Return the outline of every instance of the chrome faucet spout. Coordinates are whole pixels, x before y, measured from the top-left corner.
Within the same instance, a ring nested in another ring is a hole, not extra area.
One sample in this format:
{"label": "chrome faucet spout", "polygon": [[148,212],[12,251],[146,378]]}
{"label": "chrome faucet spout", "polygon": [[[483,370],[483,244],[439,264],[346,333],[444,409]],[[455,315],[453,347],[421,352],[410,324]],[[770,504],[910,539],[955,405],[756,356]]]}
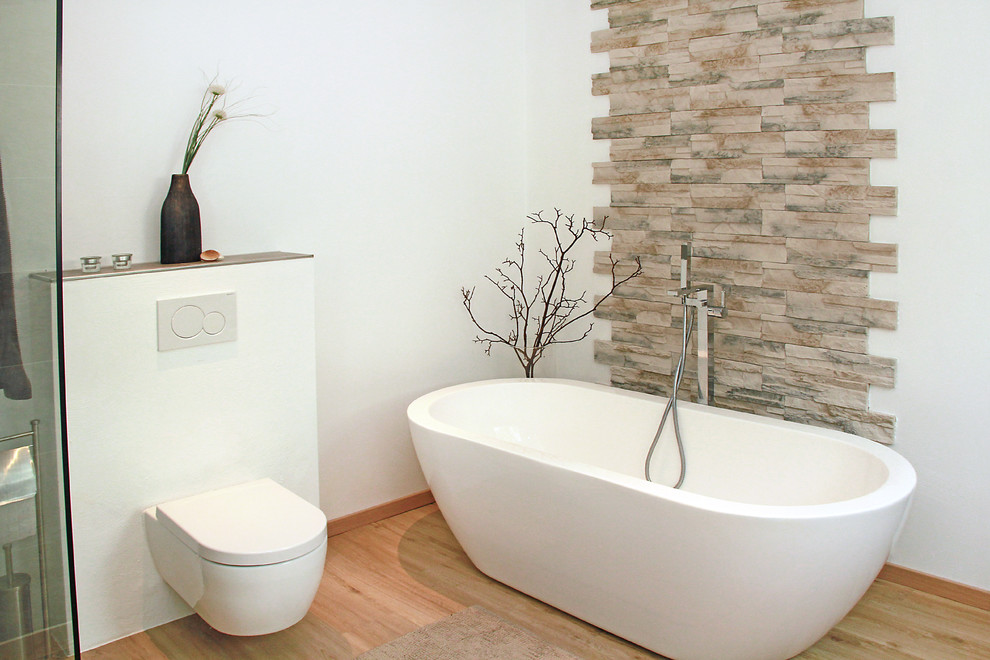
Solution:
{"label": "chrome faucet spout", "polygon": [[[667,290],[667,295],[675,296],[690,300],[705,299],[709,291],[709,288],[702,286],[690,286],[672,290]],[[693,304],[684,301],[682,300],[682,304]]]}

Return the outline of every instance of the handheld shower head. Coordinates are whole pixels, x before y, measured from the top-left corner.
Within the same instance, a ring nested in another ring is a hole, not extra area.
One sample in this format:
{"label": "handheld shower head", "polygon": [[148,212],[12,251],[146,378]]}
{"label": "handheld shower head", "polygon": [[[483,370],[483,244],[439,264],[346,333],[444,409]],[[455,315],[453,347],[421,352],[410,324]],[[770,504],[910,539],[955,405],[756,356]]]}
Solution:
{"label": "handheld shower head", "polygon": [[680,254],[681,267],[680,270],[680,285],[682,289],[687,289],[690,285],[691,276],[690,278],[692,251],[691,243],[685,243],[681,245]]}

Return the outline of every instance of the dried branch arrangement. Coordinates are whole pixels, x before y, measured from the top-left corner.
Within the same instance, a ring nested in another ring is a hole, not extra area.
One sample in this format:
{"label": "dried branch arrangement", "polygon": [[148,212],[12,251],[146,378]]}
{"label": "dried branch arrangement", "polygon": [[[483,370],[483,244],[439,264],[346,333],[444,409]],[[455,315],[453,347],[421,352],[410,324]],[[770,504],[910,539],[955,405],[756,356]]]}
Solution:
{"label": "dried branch arrangement", "polygon": [[511,305],[508,331],[498,332],[487,329],[476,317],[472,307],[476,288],[462,288],[463,304],[474,324],[480,332],[473,340],[482,345],[489,356],[494,344],[504,344],[512,350],[528,378],[533,378],[535,366],[551,345],[578,342],[587,337],[593,325],[590,321],[579,336],[564,331],[591,314],[623,284],[642,274],[640,259],[635,257],[635,268],[631,274],[621,277],[617,270],[619,263],[611,257],[611,289],[583,312],[579,310],[588,303],[586,290],[575,296],[566,290],[566,276],[575,268],[575,261],[570,255],[577,244],[587,235],[597,242],[601,238],[611,239],[611,235],[605,230],[605,218],[600,229],[586,219],[575,221],[573,214],[567,215],[555,208],[555,218],[551,220],[542,217],[542,211],[526,216],[533,224],[546,227],[553,231],[554,244],[552,254],[542,249],[538,251],[543,263],[536,268],[535,281],[528,290],[527,277],[533,277],[526,264],[525,226],[520,232],[516,245],[518,257],[504,260],[495,270],[497,275],[484,278],[494,285]]}

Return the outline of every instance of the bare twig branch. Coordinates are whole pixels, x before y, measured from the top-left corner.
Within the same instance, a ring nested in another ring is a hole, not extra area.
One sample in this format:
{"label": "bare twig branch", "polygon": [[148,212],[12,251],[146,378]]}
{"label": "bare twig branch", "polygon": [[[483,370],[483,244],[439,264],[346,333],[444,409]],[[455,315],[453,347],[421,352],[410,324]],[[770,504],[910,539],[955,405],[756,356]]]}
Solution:
{"label": "bare twig branch", "polygon": [[605,229],[605,217],[600,228],[586,218],[576,222],[574,215],[566,215],[559,209],[554,209],[556,215],[552,220],[543,218],[542,211],[526,216],[532,223],[549,227],[553,231],[554,245],[552,251],[538,250],[547,271],[537,274],[532,294],[528,294],[526,286],[525,233],[521,229],[516,246],[518,258],[505,260],[495,270],[497,277],[485,277],[510,303],[512,330],[502,334],[489,330],[476,319],[472,306],[475,289],[462,288],[463,304],[474,324],[480,332],[474,341],[481,344],[489,356],[493,344],[504,344],[511,349],[528,377],[534,376],[534,367],[551,345],[580,342],[589,335],[593,326],[591,322],[579,335],[565,339],[561,333],[594,313],[619,287],[642,274],[642,266],[639,256],[634,259],[636,267],[631,274],[621,278],[617,272],[618,262],[611,258],[611,288],[593,306],[578,314],[581,307],[588,304],[586,290],[574,298],[567,294],[566,275],[575,269],[577,263],[569,255],[584,236],[589,235],[597,242],[600,238],[610,239],[611,235]]}

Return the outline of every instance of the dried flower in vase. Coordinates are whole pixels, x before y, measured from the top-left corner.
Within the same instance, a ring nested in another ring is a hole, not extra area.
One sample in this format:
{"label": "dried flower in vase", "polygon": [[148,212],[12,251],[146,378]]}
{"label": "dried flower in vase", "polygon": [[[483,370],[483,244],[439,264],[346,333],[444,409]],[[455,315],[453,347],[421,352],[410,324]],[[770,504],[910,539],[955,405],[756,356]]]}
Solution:
{"label": "dried flower in vase", "polygon": [[228,86],[220,84],[215,77],[209,85],[203,96],[199,113],[194,123],[187,142],[181,173],[187,174],[193,160],[207,137],[220,123],[233,119],[261,116],[255,113],[240,113],[235,111],[241,101],[232,102],[228,104]]}

